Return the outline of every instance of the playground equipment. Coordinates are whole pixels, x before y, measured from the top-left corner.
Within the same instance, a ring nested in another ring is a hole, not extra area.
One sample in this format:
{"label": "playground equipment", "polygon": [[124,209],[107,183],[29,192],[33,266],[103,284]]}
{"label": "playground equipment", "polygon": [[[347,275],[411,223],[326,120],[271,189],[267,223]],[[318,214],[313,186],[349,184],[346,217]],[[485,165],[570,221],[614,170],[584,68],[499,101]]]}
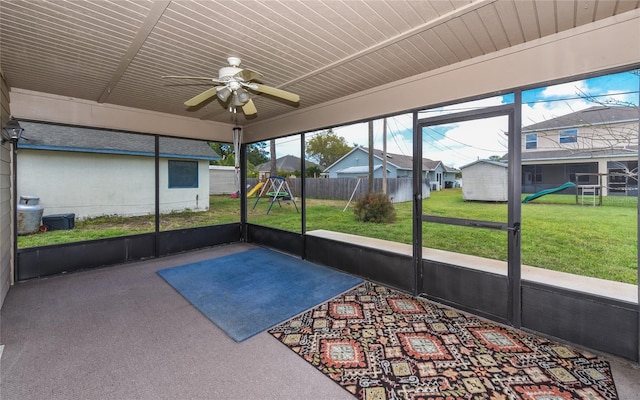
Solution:
{"label": "playground equipment", "polygon": [[347,209],[355,194],[361,181],[361,178],[358,178],[358,180],[352,193],[350,198],[345,207],[343,210],[344,213]]}
{"label": "playground equipment", "polygon": [[543,190],[528,196],[523,199],[522,202],[523,204],[543,196],[549,194],[559,192],[564,190],[568,188],[577,187],[575,186],[577,185],[572,182],[567,182],[562,185],[561,186],[549,189]]}
{"label": "playground equipment", "polygon": [[569,188],[575,188],[576,204],[585,204],[585,199],[594,206],[598,205],[602,205],[603,188],[602,177],[603,176],[608,174],[594,173],[576,173],[576,182],[580,182],[580,177],[585,176],[598,176],[598,184],[578,184],[571,182],[567,182],[560,186],[554,188],[543,190],[523,198],[522,203],[526,203],[548,194],[560,192]]}
{"label": "playground equipment", "polygon": [[249,197],[256,195],[260,189],[264,186],[264,182],[259,182],[252,188],[251,188],[247,194],[248,198]]}
{"label": "playground equipment", "polygon": [[288,181],[285,177],[275,176],[271,176],[264,185],[262,185],[260,192],[254,204],[253,209],[255,208],[262,197],[269,197],[271,200],[267,212],[267,216],[276,201],[281,208],[281,200],[290,201],[294,204],[297,212],[299,212],[294,196]]}
{"label": "playground equipment", "polygon": [[[588,200],[590,196],[591,198],[592,206],[596,206],[596,198],[599,192],[599,185],[578,185],[577,188],[581,195],[581,204],[584,205],[585,195]],[[597,205],[601,205],[601,202]]]}
{"label": "playground equipment", "polygon": [[[585,184],[578,184],[576,187],[576,204],[580,204],[584,205],[585,197],[591,197],[593,206],[602,206],[603,188],[603,182],[602,177],[610,175],[607,173],[576,173],[576,182],[581,182],[583,177],[588,177],[587,182],[591,182],[593,181],[592,177],[596,177],[597,184],[593,184],[589,183]],[[579,197],[581,201],[579,203]]]}

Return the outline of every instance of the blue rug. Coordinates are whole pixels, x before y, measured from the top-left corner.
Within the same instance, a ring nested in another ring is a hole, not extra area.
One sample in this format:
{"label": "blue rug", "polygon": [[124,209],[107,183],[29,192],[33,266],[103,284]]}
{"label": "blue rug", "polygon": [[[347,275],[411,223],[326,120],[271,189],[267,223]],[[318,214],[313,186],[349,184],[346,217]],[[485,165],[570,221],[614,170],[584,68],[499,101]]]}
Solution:
{"label": "blue rug", "polygon": [[362,279],[303,260],[267,249],[254,249],[231,255],[162,270],[156,272],[206,316],[236,342],[240,342],[271,328],[350,289],[361,283]]}

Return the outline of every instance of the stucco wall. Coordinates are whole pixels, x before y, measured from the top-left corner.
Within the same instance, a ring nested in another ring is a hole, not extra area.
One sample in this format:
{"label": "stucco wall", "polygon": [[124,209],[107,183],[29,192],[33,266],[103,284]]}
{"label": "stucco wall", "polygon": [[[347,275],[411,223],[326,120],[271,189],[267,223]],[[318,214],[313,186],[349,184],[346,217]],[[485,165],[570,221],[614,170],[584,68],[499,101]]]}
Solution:
{"label": "stucco wall", "polygon": [[[77,218],[82,218],[116,214],[128,216],[155,213],[155,170],[153,157],[114,155],[20,149],[18,157],[18,195],[32,195],[40,197],[40,203],[44,209],[44,215],[74,213]],[[208,161],[199,161],[198,177],[199,181],[198,188],[188,188],[168,189],[168,159],[160,159],[160,196],[161,212],[177,211],[187,209],[202,211],[208,209],[209,183]]]}

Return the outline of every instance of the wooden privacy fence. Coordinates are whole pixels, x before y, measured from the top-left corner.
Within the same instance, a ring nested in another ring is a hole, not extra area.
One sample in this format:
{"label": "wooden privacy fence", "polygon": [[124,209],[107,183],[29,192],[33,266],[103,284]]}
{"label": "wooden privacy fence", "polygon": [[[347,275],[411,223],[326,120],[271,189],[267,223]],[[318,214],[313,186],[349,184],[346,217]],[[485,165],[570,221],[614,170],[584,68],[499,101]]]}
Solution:
{"label": "wooden privacy fence", "polygon": [[[368,189],[368,178],[305,178],[305,189],[307,198],[345,200],[349,200],[354,192],[353,199],[355,201],[367,193]],[[411,201],[413,191],[411,178],[387,178],[387,193],[393,202],[402,202]],[[301,178],[289,178],[291,187],[295,195],[299,196],[301,192]],[[382,178],[373,178],[373,191],[377,193],[382,193]],[[429,197],[429,189],[427,183],[423,181],[423,197]],[[247,184],[251,187],[258,183],[258,178],[247,178]]]}

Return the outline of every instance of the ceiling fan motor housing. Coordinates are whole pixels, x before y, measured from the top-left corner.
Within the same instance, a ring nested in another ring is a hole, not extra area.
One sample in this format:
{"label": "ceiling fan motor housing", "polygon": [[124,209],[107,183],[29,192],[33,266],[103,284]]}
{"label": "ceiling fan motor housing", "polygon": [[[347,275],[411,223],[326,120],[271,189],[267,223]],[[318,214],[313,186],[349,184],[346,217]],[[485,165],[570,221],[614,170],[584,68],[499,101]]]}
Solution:
{"label": "ceiling fan motor housing", "polygon": [[239,72],[242,71],[242,68],[232,67],[221,67],[219,71],[219,80],[224,81],[228,81],[234,79],[241,79],[237,77],[233,77]]}
{"label": "ceiling fan motor housing", "polygon": [[231,56],[227,58],[227,62],[233,67],[238,67],[241,63],[241,59],[238,57]]}

